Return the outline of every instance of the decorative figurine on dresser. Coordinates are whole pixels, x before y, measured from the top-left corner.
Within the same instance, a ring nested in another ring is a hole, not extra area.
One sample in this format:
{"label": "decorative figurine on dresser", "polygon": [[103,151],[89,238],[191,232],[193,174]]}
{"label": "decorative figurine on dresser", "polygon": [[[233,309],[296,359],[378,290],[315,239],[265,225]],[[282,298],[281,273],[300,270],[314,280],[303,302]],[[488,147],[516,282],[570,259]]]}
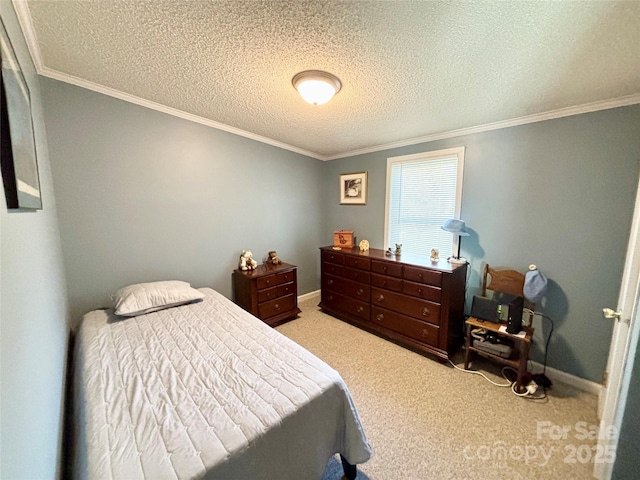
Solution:
{"label": "decorative figurine on dresser", "polygon": [[277,256],[276,251],[271,251],[265,262],[250,270],[244,270],[241,266],[233,272],[233,282],[235,303],[272,327],[276,326],[296,318],[300,312],[297,303],[297,266],[282,262]]}
{"label": "decorative figurine on dresser", "polygon": [[463,344],[464,305],[467,264],[451,264],[445,260],[433,261],[428,257],[422,257],[406,254],[391,256],[383,250],[370,248],[367,252],[361,252],[359,248],[335,250],[331,247],[321,247],[321,301],[319,305],[324,311],[361,328],[377,334],[416,351],[435,355],[442,360],[447,360]]}

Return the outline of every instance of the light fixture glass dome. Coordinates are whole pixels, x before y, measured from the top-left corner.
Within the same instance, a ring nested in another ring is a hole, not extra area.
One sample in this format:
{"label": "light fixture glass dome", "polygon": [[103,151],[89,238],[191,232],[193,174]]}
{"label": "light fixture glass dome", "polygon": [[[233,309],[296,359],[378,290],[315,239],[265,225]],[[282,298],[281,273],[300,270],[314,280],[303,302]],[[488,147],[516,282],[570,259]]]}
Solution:
{"label": "light fixture glass dome", "polygon": [[327,103],[334,95],[340,91],[341,87],[341,83],[339,79],[330,73],[316,70],[310,70],[301,72],[295,75],[292,80],[293,85],[298,91],[304,100],[313,105],[321,105]]}

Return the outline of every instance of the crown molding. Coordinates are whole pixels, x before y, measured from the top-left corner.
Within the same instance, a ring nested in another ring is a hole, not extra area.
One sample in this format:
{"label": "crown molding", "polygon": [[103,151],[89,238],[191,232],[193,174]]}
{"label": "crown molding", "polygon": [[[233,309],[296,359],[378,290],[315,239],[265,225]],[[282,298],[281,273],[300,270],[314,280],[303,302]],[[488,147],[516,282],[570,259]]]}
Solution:
{"label": "crown molding", "polygon": [[631,105],[640,104],[640,94],[633,94],[627,96],[589,103],[521,117],[455,130],[405,140],[351,151],[324,157],[320,160],[327,161],[386,150],[444,139],[479,133],[505,128],[587,113]]}
{"label": "crown molding", "polygon": [[123,100],[127,102],[135,104],[190,121],[194,122],[276,147],[316,159],[321,160],[321,158],[318,154],[281,142],[199,116],[174,108],[148,100],[114,89],[44,67],[39,73],[43,76],[81,87],[90,90]]}
{"label": "crown molding", "polygon": [[35,29],[26,0],[12,0],[22,30],[37,73],[40,75],[68,83],[174,116],[286,150],[319,160],[326,161],[339,159],[456,137],[516,126],[636,104],[640,104],[640,93],[616,98],[563,108],[551,111],[466,128],[443,132],[385,144],[329,155],[324,155],[306,150],[234,127],[151,101],[48,68],[44,66]]}

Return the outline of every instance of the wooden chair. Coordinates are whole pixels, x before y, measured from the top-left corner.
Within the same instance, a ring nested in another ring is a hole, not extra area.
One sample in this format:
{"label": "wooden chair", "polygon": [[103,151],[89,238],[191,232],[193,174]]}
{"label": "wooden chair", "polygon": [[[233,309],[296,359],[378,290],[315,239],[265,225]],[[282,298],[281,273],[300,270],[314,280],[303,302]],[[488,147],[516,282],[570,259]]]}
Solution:
{"label": "wooden chair", "polygon": [[[495,269],[486,264],[483,271],[482,296],[487,297],[487,290],[492,292],[491,298],[498,299],[503,294],[518,296],[523,297],[523,292],[525,280],[525,275],[515,270],[507,269]],[[533,314],[523,315],[523,325],[527,326],[531,326],[533,318]],[[528,309],[532,312],[535,311],[535,304],[524,298],[524,307]]]}

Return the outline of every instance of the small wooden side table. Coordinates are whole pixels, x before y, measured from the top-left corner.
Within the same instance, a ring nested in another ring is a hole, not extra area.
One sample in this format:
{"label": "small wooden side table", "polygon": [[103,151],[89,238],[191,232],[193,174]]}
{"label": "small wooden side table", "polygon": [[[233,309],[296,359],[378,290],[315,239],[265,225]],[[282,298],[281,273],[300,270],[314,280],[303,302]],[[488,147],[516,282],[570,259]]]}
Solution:
{"label": "small wooden side table", "polygon": [[[531,327],[521,327],[525,334],[521,336],[504,331],[500,331],[500,327],[506,325],[503,324],[484,321],[474,317],[469,317],[466,321],[466,334],[465,347],[464,368],[468,370],[471,357],[473,351],[496,362],[514,368],[517,372],[517,376],[515,389],[519,393],[524,390],[523,380],[524,376],[527,371],[527,363],[534,329]],[[498,355],[475,348],[472,343],[471,331],[476,328],[483,328],[499,337],[507,338],[513,341],[516,351],[510,356],[516,358],[505,358]]]}
{"label": "small wooden side table", "polygon": [[258,265],[256,269],[244,271],[237,268],[233,273],[234,295],[236,304],[273,327],[292,319],[296,318],[300,311],[297,304],[297,266],[285,263],[275,265],[264,263]]}

